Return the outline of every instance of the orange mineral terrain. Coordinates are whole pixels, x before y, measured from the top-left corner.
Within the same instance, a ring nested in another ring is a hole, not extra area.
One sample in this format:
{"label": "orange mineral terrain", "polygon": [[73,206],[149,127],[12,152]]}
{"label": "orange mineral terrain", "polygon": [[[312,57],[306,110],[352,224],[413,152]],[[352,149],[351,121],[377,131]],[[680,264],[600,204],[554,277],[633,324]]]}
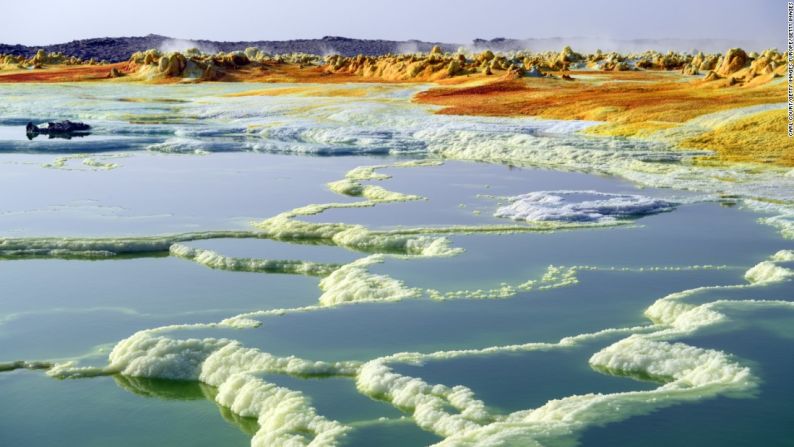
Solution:
{"label": "orange mineral terrain", "polygon": [[693,124],[688,132],[675,132],[698,118],[706,115],[754,106],[783,103],[786,95],[786,85],[780,81],[754,85],[728,87],[716,81],[693,80],[689,77],[676,73],[635,72],[628,76],[623,73],[570,72],[574,82],[552,79],[506,79],[434,88],[420,93],[414,98],[417,102],[442,106],[436,113],[451,114],[501,116],[532,116],[554,119],[579,119],[605,122],[584,131],[591,134],[636,138],[671,140],[680,148],[706,149],[715,151],[715,155],[704,160],[727,162],[755,162],[794,166],[794,149],[787,135],[787,112],[783,108],[761,111],[734,119],[726,115],[725,121],[708,122],[698,127]]}
{"label": "orange mineral terrain", "polygon": [[[30,59],[0,55],[0,82],[142,82],[153,83],[200,82],[342,83],[361,82],[370,84],[344,93],[348,95],[363,94],[376,83],[426,83],[430,88],[415,95],[414,102],[440,107],[434,113],[586,120],[600,122],[584,131],[593,135],[666,141],[682,149],[709,149],[714,155],[700,157],[701,163],[750,163],[794,167],[794,151],[787,135],[786,88],[785,78],[787,55],[770,49],[759,54],[732,48],[723,54],[694,54],[648,52],[636,54],[603,53],[580,54],[567,47],[560,52],[532,53],[518,51],[500,55],[487,50],[478,54],[444,53],[437,47],[428,53],[354,57],[301,54],[269,55],[257,49],[209,55],[195,50],[168,53],[152,50],[133,54],[127,62],[107,64],[40,52]],[[324,96],[322,87],[290,88],[265,94],[304,94]]]}

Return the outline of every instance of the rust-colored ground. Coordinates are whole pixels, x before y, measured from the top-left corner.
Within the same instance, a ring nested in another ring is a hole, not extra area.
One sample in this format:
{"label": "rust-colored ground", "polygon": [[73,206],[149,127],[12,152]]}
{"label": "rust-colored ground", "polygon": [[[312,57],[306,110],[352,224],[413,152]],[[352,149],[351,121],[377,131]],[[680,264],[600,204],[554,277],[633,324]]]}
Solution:
{"label": "rust-colored ground", "polygon": [[[543,78],[497,79],[487,84],[435,88],[420,93],[414,98],[417,102],[443,106],[437,113],[447,114],[499,116],[534,116],[552,119],[573,119],[605,121],[605,124],[589,128],[587,133],[614,136],[654,138],[657,131],[673,129],[692,119],[705,114],[762,104],[783,103],[786,97],[785,84],[778,80],[762,84],[729,87],[719,82],[708,83],[672,73],[642,71],[638,72],[594,73],[571,73],[575,81]],[[677,143],[682,147],[707,149],[716,151],[713,161],[726,162],[755,162],[794,167],[794,143],[787,137],[785,112],[781,111],[753,115]]]}
{"label": "rust-colored ground", "polygon": [[504,116],[534,116],[556,119],[570,119],[601,120],[617,124],[645,122],[681,123],[697,116],[722,110],[760,104],[782,102],[786,96],[783,84],[767,84],[757,87],[716,88],[698,81],[688,81],[678,76],[662,75],[656,73],[636,72],[629,78],[619,72],[613,76],[601,73],[594,75],[574,75],[575,81],[530,78],[497,80],[488,84],[469,87],[464,85],[456,88],[436,88],[417,94],[416,102],[445,106],[438,113],[450,114]]}
{"label": "rust-colored ground", "polygon": [[0,83],[12,83],[35,82],[49,83],[56,82],[73,82],[99,80],[108,78],[112,67],[123,72],[128,71],[128,62],[105,65],[94,65],[54,66],[41,69],[34,69],[30,70],[24,69],[6,70],[0,71]]}

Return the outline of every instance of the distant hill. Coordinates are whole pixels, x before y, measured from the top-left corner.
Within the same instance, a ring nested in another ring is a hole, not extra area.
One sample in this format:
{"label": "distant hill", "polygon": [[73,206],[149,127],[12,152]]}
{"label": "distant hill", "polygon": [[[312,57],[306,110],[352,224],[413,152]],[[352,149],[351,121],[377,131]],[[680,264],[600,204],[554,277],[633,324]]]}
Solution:
{"label": "distant hill", "polygon": [[[286,53],[299,52],[324,55],[334,53],[347,56],[430,51],[434,45],[438,45],[445,51],[456,51],[462,44],[431,42],[415,40],[401,41],[356,39],[334,36],[327,36],[320,39],[307,39],[276,41],[238,41],[184,40],[153,34],[137,37],[108,37],[77,40],[66,43],[42,46],[33,46],[0,44],[0,54],[13,54],[31,57],[40,47],[49,52],[60,52],[69,56],[115,62],[127,60],[132,53],[153,48],[169,51],[180,50],[195,47],[207,52],[243,50],[248,47],[256,47],[268,53]],[[506,51],[524,49],[534,51],[558,51],[567,45],[578,51],[592,52],[597,48],[607,51],[642,51],[651,49],[661,51],[673,50],[682,51],[697,50],[707,52],[721,52],[733,47],[742,47],[749,50],[764,50],[758,42],[723,39],[649,39],[617,40],[579,37],[557,38],[545,38],[518,39],[498,38],[488,40],[476,39],[470,44],[462,45],[474,50],[491,49],[497,51]]]}
{"label": "distant hill", "polygon": [[86,59],[92,58],[114,62],[127,60],[133,52],[154,48],[166,50],[181,50],[195,46],[207,52],[243,50],[248,47],[256,47],[271,53],[285,53],[300,52],[316,54],[324,54],[335,53],[353,57],[358,54],[371,55],[406,52],[430,51],[434,45],[440,45],[444,51],[455,51],[459,45],[434,42],[425,42],[416,40],[402,41],[354,39],[334,36],[327,36],[320,39],[308,39],[277,41],[239,41],[235,42],[200,40],[182,40],[154,34],[139,37],[110,37],[76,40],[66,43],[42,46],[33,46],[0,44],[0,53],[20,55],[30,57],[40,48],[50,52],[57,52]]}

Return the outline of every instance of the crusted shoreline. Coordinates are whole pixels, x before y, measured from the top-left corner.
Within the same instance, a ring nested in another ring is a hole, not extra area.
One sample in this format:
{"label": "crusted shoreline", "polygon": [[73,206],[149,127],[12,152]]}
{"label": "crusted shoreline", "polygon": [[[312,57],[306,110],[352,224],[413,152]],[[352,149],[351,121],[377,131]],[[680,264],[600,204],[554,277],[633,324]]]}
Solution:
{"label": "crusted shoreline", "polygon": [[169,83],[221,81],[226,82],[315,83],[436,83],[431,88],[416,95],[413,101],[442,107],[435,113],[488,116],[529,116],[553,119],[578,119],[605,122],[584,131],[589,134],[665,141],[683,149],[707,149],[715,154],[701,159],[703,163],[755,163],[788,167],[794,166],[794,157],[785,134],[785,111],[774,106],[785,101],[784,77],[787,54],[769,49],[760,54],[735,48],[720,54],[696,54],[650,51],[628,54],[598,51],[583,55],[566,46],[559,52],[534,53],[523,51],[497,53],[487,50],[477,53],[449,52],[436,45],[429,52],[370,56],[319,55],[302,53],[270,54],[254,47],[242,51],[208,54],[195,49],[167,53],[154,49],[133,53],[127,62],[108,64],[39,50],[33,57],[0,55],[0,83],[35,82],[76,82],[87,81]]}

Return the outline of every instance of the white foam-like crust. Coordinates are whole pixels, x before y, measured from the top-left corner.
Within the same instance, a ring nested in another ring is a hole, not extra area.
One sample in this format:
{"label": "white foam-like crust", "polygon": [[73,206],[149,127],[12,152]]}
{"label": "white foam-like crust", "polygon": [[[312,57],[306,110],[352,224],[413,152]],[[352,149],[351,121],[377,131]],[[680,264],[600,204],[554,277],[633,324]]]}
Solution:
{"label": "white foam-like crust", "polygon": [[776,262],[789,262],[794,261],[794,250],[780,250],[773,255],[769,260]]}
{"label": "white foam-like crust", "polygon": [[[698,292],[707,290],[746,289],[757,289],[767,285],[791,280],[794,276],[794,271],[776,264],[780,262],[785,262],[790,253],[784,250],[776,253],[767,260],[761,262],[750,268],[744,275],[750,284],[745,284],[726,286],[706,286],[682,291],[670,294],[654,302],[644,313],[650,320],[656,323],[666,325],[675,330],[687,333],[694,331],[703,326],[716,324],[725,320],[725,316],[716,310],[718,306],[727,304],[720,301],[698,305],[694,305],[686,302],[686,298]],[[753,300],[744,300],[759,305],[763,301]]]}
{"label": "white foam-like crust", "polygon": [[341,266],[337,264],[327,264],[296,260],[276,260],[228,257],[214,251],[190,247],[185,244],[171,244],[169,251],[171,255],[190,260],[205,266],[216,269],[239,271],[271,273],[283,273],[322,276],[327,275]]}
{"label": "white foam-like crust", "polygon": [[606,271],[633,271],[638,272],[661,271],[706,270],[716,270],[725,269],[726,266],[705,265],[685,266],[661,266],[630,268],[626,267],[602,267],[582,265],[578,266],[561,266],[549,265],[543,275],[535,279],[530,279],[517,284],[502,283],[498,287],[490,289],[468,289],[448,291],[441,291],[434,289],[426,289],[425,293],[431,298],[437,300],[464,299],[503,299],[510,298],[522,292],[527,292],[535,290],[545,290],[578,284],[577,272],[582,271],[591,271],[595,270]]}
{"label": "white foam-like crust", "polygon": [[640,217],[646,215],[669,211],[673,209],[673,204],[667,201],[650,197],[638,195],[605,193],[590,190],[586,191],[561,190],[559,191],[539,191],[511,197],[509,205],[498,208],[494,215],[520,221],[610,222],[619,219],[624,219]]}
{"label": "white foam-like crust", "polygon": [[[790,197],[783,197],[784,203],[779,203],[775,201],[744,199],[743,204],[754,211],[769,215],[758,220],[775,228],[787,239],[794,239],[794,208],[789,204],[792,201]],[[781,183],[794,180],[794,169],[791,169],[785,174],[777,178],[782,178]],[[781,185],[782,190],[787,186]],[[789,192],[793,188],[788,188]]]}
{"label": "white foam-like crust", "polygon": [[[103,161],[128,156],[124,154],[101,154],[91,157],[86,154],[74,154],[65,156],[58,157],[51,162],[42,164],[43,168],[66,170],[112,170],[117,168],[121,165],[112,161]],[[82,168],[69,165],[71,160],[82,160]]]}
{"label": "white foam-like crust", "polygon": [[[116,344],[108,358],[108,365],[100,370],[105,374],[121,373],[128,376],[180,380],[199,380],[214,386],[218,386],[232,375],[245,372],[253,372],[287,374],[299,376],[322,375],[352,375],[359,369],[360,362],[349,361],[335,362],[310,361],[293,356],[279,357],[250,348],[244,347],[234,340],[209,338],[189,338],[185,339],[173,338],[163,334],[179,330],[212,327],[218,326],[212,323],[192,325],[174,325],[153,329],[140,331]],[[62,367],[58,374],[50,374],[59,377],[77,377],[88,369]]]}
{"label": "white foam-like crust", "polygon": [[420,196],[416,195],[410,195],[397,192],[389,191],[382,187],[377,185],[363,185],[357,181],[347,178],[328,183],[328,187],[332,191],[339,194],[357,197],[362,197],[368,200],[379,202],[399,202],[419,200],[424,199]]}
{"label": "white foam-like crust", "polygon": [[[253,349],[243,347],[237,342],[225,339],[173,339],[148,331],[141,331],[116,345],[109,356],[109,365],[101,370],[102,374],[123,374],[128,376],[180,380],[198,380],[218,388],[215,400],[240,416],[257,418],[260,427],[252,440],[251,446],[335,446],[350,428],[318,415],[308,399],[301,393],[268,383],[254,374],[258,373],[301,375],[336,375],[341,376],[354,374],[361,365],[357,362],[320,362],[304,360],[293,356],[279,357]],[[87,368],[74,368],[70,370],[68,365],[62,365],[57,369],[50,369],[50,375],[61,377],[86,376]]]}
{"label": "white foam-like crust", "polygon": [[[431,385],[419,379],[396,374],[382,359],[369,362],[362,367],[356,378],[356,384],[359,391],[374,398],[387,400],[400,409],[411,413],[418,426],[445,437],[451,436],[462,430],[470,430],[495,420],[493,416],[487,411],[483,402],[475,398],[473,393],[469,388],[461,386],[449,387],[442,385]],[[458,412],[452,415],[446,408],[453,407]]]}
{"label": "white foam-like crust", "polygon": [[[460,254],[460,249],[449,248],[448,239],[428,236],[446,229],[419,229],[385,232],[372,232],[360,225],[312,223],[302,222],[287,216],[280,215],[257,224],[262,231],[213,231],[150,237],[86,238],[0,238],[0,256],[11,257],[72,257],[99,258],[125,254],[141,254],[161,252],[168,252],[173,244],[199,240],[222,238],[266,238],[278,240],[308,240],[325,242],[360,251],[382,251],[408,255],[434,256]],[[512,231],[510,227],[488,229],[490,231]],[[460,232],[477,231],[476,228],[460,228]]]}
{"label": "white foam-like crust", "polygon": [[531,279],[518,284],[512,284],[502,283],[499,287],[491,289],[467,289],[442,292],[434,289],[428,289],[424,292],[433,299],[438,300],[461,299],[504,299],[512,297],[521,292],[528,292],[534,290],[545,290],[573,285],[579,283],[576,274],[579,270],[588,269],[588,267],[582,266],[576,266],[566,267],[550,265],[542,276],[537,279]]}
{"label": "white foam-like crust", "polygon": [[146,331],[141,331],[118,343],[109,355],[109,361],[108,370],[135,377],[158,378],[180,380],[198,380],[204,361],[214,352],[233,341],[225,339],[173,339],[161,336],[154,336]]}
{"label": "white foam-like crust", "polygon": [[[425,355],[408,353],[370,361],[362,367],[356,379],[359,391],[372,397],[387,400],[397,407],[412,413],[417,425],[445,437],[438,445],[524,445],[534,445],[538,438],[570,435],[587,426],[615,421],[680,402],[731,392],[750,392],[757,384],[749,368],[738,363],[722,352],[698,348],[679,343],[670,343],[635,334],[609,346],[591,357],[590,365],[607,373],[636,375],[663,381],[663,385],[652,391],[578,395],[551,401],[536,409],[519,411],[508,415],[493,414],[468,388],[428,384],[420,379],[397,374],[388,365],[389,361],[418,362],[432,358],[451,358],[495,353],[492,349],[484,352],[464,351]],[[509,347],[501,351],[559,349],[577,343],[570,340],[554,344],[540,343]]]}
{"label": "white foam-like crust", "polygon": [[299,392],[274,385],[249,374],[238,374],[231,377],[220,385],[215,399],[219,404],[229,408],[232,412],[240,416],[256,418],[259,426],[251,441],[251,447],[290,446],[336,446],[350,428],[336,421],[329,420],[317,414],[309,399]]}
{"label": "white foam-like crust", "polygon": [[761,262],[746,272],[745,277],[749,282],[757,284],[781,282],[793,276],[794,274],[791,270],[777,265],[775,262],[770,260]]}
{"label": "white foam-like crust", "polygon": [[60,238],[52,237],[30,238],[0,238],[0,255],[10,257],[14,256],[71,257],[106,257],[124,254],[137,254],[161,252],[168,252],[171,245],[181,242],[219,238],[254,238],[259,237],[258,232],[248,231],[208,231],[202,232],[186,233],[171,235],[144,237],[90,238]]}
{"label": "white foam-like crust", "polygon": [[736,362],[724,353],[688,346],[683,344],[654,341],[640,335],[633,335],[598,352],[589,360],[592,367],[623,374],[651,375],[666,382],[658,388],[648,391],[577,395],[550,401],[537,409],[518,411],[506,416],[502,420],[471,430],[459,432],[435,445],[444,446],[541,445],[537,439],[575,435],[585,427],[613,422],[674,404],[732,392],[745,393],[752,391],[758,383],[748,368]]}
{"label": "white foam-like crust", "polygon": [[409,231],[373,232],[361,225],[334,223],[314,223],[297,220],[301,216],[315,215],[330,209],[371,207],[380,203],[403,202],[424,199],[419,196],[390,191],[376,185],[363,185],[358,181],[386,179],[390,177],[375,171],[388,167],[436,166],[440,163],[436,161],[409,161],[390,165],[380,165],[357,167],[347,173],[345,178],[328,184],[330,190],[339,194],[364,197],[364,202],[311,204],[288,211],[254,224],[261,231],[270,238],[284,240],[314,240],[325,241],[338,246],[360,251],[396,253],[417,256],[451,256],[459,253],[463,250],[450,248],[447,238],[426,236],[421,233],[431,233],[431,230],[415,229]]}
{"label": "white foam-like crust", "polygon": [[395,301],[410,298],[418,298],[421,294],[420,289],[406,287],[403,282],[385,275],[373,274],[366,269],[372,265],[383,261],[383,255],[371,255],[340,267],[321,280],[319,286],[323,292],[319,300],[322,306],[331,306],[343,303],[375,301]]}
{"label": "white foam-like crust", "polygon": [[258,372],[284,374],[299,376],[323,376],[327,375],[346,376],[354,374],[360,366],[361,362],[351,361],[327,362],[306,360],[294,356],[280,357],[254,349],[245,347],[233,341],[224,345],[212,353],[205,361],[200,374],[197,378],[211,385],[218,385],[232,375],[241,372]]}
{"label": "white foam-like crust", "polygon": [[751,374],[749,368],[733,361],[723,352],[698,348],[681,343],[670,343],[652,340],[645,336],[633,335],[618,342],[594,354],[589,361],[592,366],[608,371],[615,371],[622,374],[637,374],[659,379],[667,382],[658,390],[684,390],[716,384],[722,385],[731,384],[745,385],[751,382]]}
{"label": "white foam-like crust", "polygon": [[293,357],[278,357],[253,349],[243,347],[234,341],[225,345],[211,354],[203,363],[198,379],[219,388],[216,401],[241,416],[257,418],[259,429],[252,439],[251,445],[255,447],[276,446],[335,446],[349,429],[338,422],[327,419],[317,414],[310,402],[302,393],[268,383],[252,374],[251,372],[287,374],[299,376],[314,375],[351,375],[359,368],[358,362],[316,362]]}

